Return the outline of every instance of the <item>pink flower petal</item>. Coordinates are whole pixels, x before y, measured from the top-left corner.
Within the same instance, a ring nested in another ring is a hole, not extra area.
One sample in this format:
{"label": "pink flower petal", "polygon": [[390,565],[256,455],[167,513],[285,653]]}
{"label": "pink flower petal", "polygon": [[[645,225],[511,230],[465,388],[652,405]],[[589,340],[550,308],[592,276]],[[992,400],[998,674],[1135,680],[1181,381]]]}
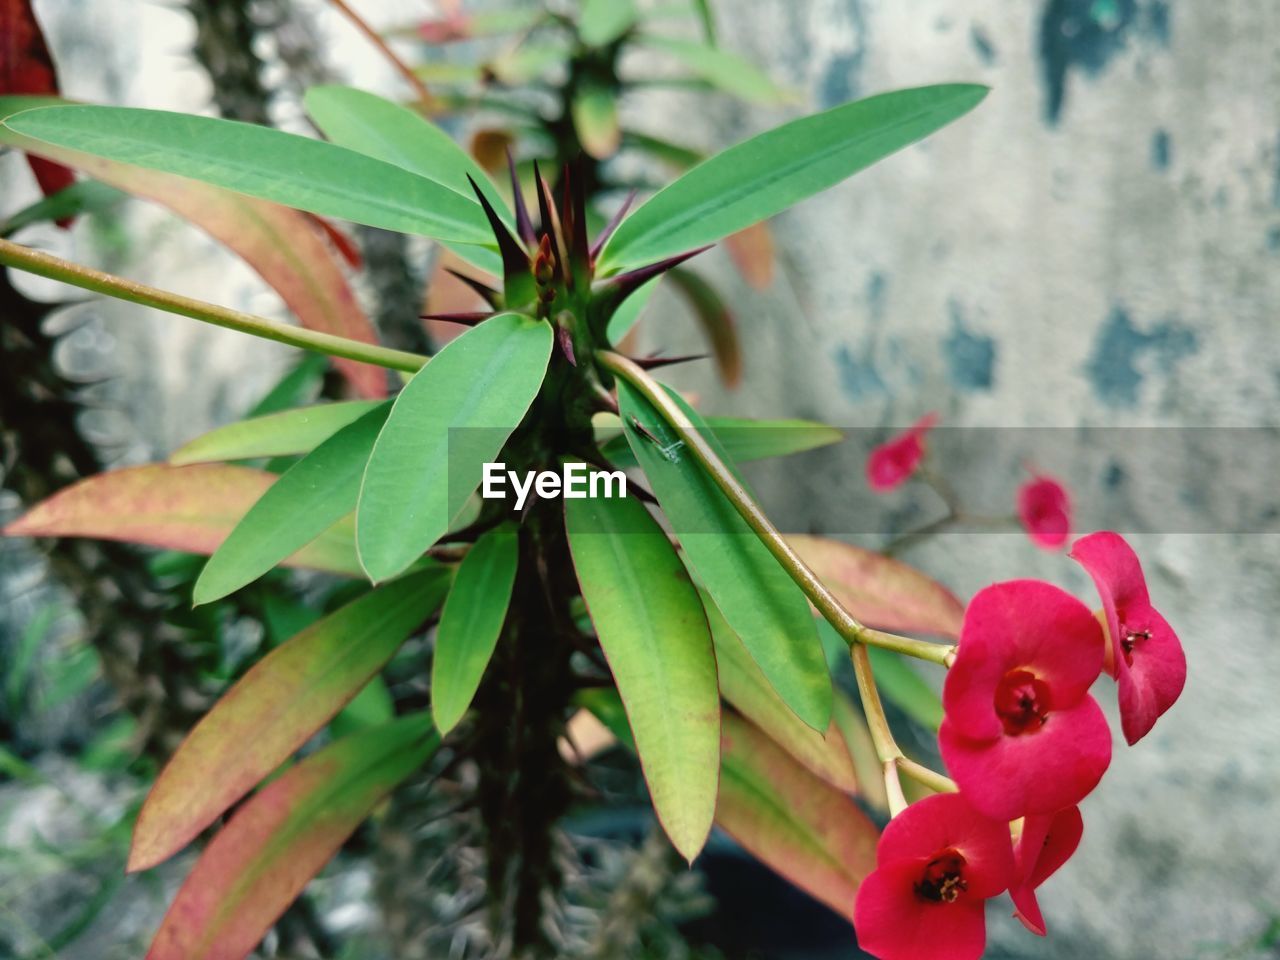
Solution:
{"label": "pink flower petal", "polygon": [[882,960],[979,960],[985,948],[985,900],[964,895],[952,903],[933,903],[918,897],[914,888],[923,865],[918,861],[901,861],[877,869],[862,882],[855,904],[854,921],[860,949]]}
{"label": "pink flower petal", "polygon": [[1083,822],[1078,807],[1071,806],[1050,815],[1028,816],[1024,823],[1022,834],[1015,849],[1016,873],[1021,879],[1009,891],[1015,906],[1014,916],[1032,932],[1043,937],[1047,932],[1036,894],[1036,889],[1068,860],[1078,847],[1083,831]]}
{"label": "pink flower petal", "polygon": [[935,412],[923,417],[907,430],[873,449],[868,458],[866,466],[866,475],[869,486],[874,492],[885,492],[900,486],[915,473],[925,454],[924,436],[938,422],[938,416]]}
{"label": "pink flower petal", "polygon": [[948,717],[938,733],[943,760],[962,792],[979,813],[997,820],[1012,820],[1028,814],[1048,814],[1078,802],[1095,788],[1111,761],[1111,738],[1104,714],[1095,700],[1087,695],[1072,707],[1052,710],[1040,729],[1014,736],[1003,734],[993,739],[979,740],[963,736]]}
{"label": "pink flower petal", "polygon": [[943,850],[956,850],[966,861],[965,877],[969,895],[984,898],[995,896],[1007,889],[1013,876],[1012,844],[1007,824],[994,822],[978,813],[963,795],[951,793],[929,796],[911,805],[887,825],[877,846],[877,863],[882,866],[904,860],[927,861]]}
{"label": "pink flower petal", "polygon": [[954,732],[971,739],[988,740],[1005,734],[997,706],[997,693],[1004,678],[1014,671],[1028,671],[1049,687],[1052,711],[1073,706],[1084,696],[1101,671],[1105,643],[1098,622],[1080,601],[1051,584],[1030,580],[1017,580],[992,585],[976,593],[966,609],[956,661],[944,681],[943,707]]}
{"label": "pink flower petal", "polygon": [[1071,516],[1071,505],[1069,496],[1065,488],[1059,481],[1047,476],[1035,476],[1020,487],[1017,493],[1017,511],[1020,521],[1033,543],[1046,550],[1057,550],[1064,546],[1070,536]]}
{"label": "pink flower petal", "polygon": [[1160,613],[1151,605],[1148,590],[1139,559],[1125,540],[1114,532],[1104,531],[1086,536],[1075,543],[1069,555],[1090,573],[1101,598],[1106,619],[1112,665],[1119,689],[1122,728],[1127,742],[1132,745],[1148,733],[1157,721],[1177,700],[1185,685],[1187,668],[1184,651],[1176,634]]}

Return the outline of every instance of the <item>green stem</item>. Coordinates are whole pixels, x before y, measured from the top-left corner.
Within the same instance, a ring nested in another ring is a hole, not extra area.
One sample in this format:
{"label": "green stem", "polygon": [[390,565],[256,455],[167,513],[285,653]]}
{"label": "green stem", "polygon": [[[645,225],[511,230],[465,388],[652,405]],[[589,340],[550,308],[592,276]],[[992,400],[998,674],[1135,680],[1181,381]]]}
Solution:
{"label": "green stem", "polygon": [[945,666],[954,648],[950,645],[932,643],[870,629],[855,619],[785,540],[750,494],[666,391],[639,366],[624,356],[610,351],[598,351],[596,357],[601,366],[627,381],[651,403],[695,456],[742,517],[823,616],[849,644],[868,644]]}
{"label": "green stem", "polygon": [[908,776],[927,787],[938,792],[958,792],[958,788],[955,782],[949,778],[905,756],[899,756],[896,761],[899,769]]}
{"label": "green stem", "polygon": [[908,806],[901,784],[898,764],[903,755],[892,734],[874,678],[869,656],[865,645],[855,642],[850,649],[858,689],[872,742],[881,766],[890,816],[895,817]]}
{"label": "green stem", "polygon": [[303,349],[407,372],[417,372],[430,358],[421,355],[357,341],[261,318],[115,276],[4,240],[0,238],[0,265],[10,266],[81,288]]}

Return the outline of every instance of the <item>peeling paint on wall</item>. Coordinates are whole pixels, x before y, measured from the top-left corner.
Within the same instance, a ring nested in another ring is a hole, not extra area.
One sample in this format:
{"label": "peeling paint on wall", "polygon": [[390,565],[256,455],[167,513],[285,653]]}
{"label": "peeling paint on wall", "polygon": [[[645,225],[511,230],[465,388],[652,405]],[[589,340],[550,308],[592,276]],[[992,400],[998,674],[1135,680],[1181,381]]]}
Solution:
{"label": "peeling paint on wall", "polygon": [[1146,333],[1135,326],[1128,309],[1116,304],[1097,334],[1092,354],[1085,368],[1096,395],[1107,407],[1130,408],[1137,406],[1140,390],[1150,366],[1143,358],[1150,357],[1158,373],[1170,374],[1181,360],[1195,353],[1199,347],[1199,340],[1194,330],[1172,318],[1163,320]]}
{"label": "peeling paint on wall", "polygon": [[951,332],[941,343],[950,381],[957,389],[966,392],[992,389],[997,346],[993,337],[975,333],[967,328],[962,308],[954,299],[949,305],[952,328]]}

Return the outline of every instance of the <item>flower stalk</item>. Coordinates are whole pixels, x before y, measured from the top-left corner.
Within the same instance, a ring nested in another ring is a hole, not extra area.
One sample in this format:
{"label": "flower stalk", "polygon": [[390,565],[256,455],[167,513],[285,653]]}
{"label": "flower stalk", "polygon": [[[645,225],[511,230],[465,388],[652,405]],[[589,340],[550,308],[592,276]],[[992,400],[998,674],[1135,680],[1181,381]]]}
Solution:
{"label": "flower stalk", "polygon": [[430,358],[422,355],[371,344],[262,318],[116,276],[5,240],[0,238],[0,265],[12,267],[98,293],[198,320],[203,322],[307,350],[411,373],[421,369]]}

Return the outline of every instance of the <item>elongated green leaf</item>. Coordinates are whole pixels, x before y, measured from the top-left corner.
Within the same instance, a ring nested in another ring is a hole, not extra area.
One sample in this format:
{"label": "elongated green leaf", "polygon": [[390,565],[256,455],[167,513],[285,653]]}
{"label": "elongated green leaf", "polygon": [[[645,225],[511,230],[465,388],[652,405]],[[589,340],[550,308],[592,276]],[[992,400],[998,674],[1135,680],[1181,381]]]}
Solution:
{"label": "elongated green leaf", "polygon": [[192,730],[156,781],[138,816],[128,866],[133,871],[149,868],[173,855],[281,764],[322,727],[387,663],[409,634],[442,602],[449,578],[438,567],[403,578],[368,593],[294,636],[257,663]]}
{"label": "elongated green leaf", "polygon": [[[166,174],[23,137],[0,124],[0,143],[71,166],[134,196],[157,202],[219,241],[245,260],[280,296],[289,310],[308,328],[366,342],[377,342],[374,329],[354,296],[338,262],[312,216],[183,177]],[[386,370],[346,359],[334,359],[333,366],[349,379],[362,397],[380,398],[386,395]],[[0,97],[0,115],[55,104],[60,101]]]}
{"label": "elongated green leaf", "polygon": [[574,97],[571,111],[575,129],[586,153],[597,159],[607,159],[617,152],[621,139],[616,97],[614,91],[605,86],[597,84],[584,84]]}
{"label": "elongated green leaf", "polygon": [[794,535],[787,537],[788,543],[856,617],[869,625],[887,630],[934,634],[958,639],[965,606],[952,592],[922,572],[901,561],[843,542],[816,536]]}
{"label": "elongated green leaf", "polygon": [[813,775],[749,722],[732,714],[725,714],[721,787],[715,822],[765,865],[849,920],[857,890],[863,878],[875,868],[876,827],[848,796]]}
{"label": "elongated green leaf", "polygon": [[691,862],[706,842],[715,811],[720,724],[715,660],[707,622],[696,591],[666,535],[640,502],[629,498],[566,499],[566,522],[570,547],[582,592],[625,708],[656,813],[676,849]]}
{"label": "elongated green leaf", "polygon": [[24,227],[34,223],[69,219],[85,213],[100,213],[111,209],[119,204],[126,196],[123,192],[106,184],[91,180],[76,182],[52,195],[44,197],[0,222],[0,236],[7,237]]}
{"label": "elongated green leaf", "polygon": [[[810,727],[825,732],[830,719],[832,692],[826,662],[805,597],[653,407],[623,380],[618,383],[619,403],[626,437],[682,545],[686,561],[783,701]],[[701,418],[674,393],[669,393],[714,446],[714,436]],[[636,429],[637,422],[645,429],[647,436]],[[721,449],[722,460],[733,462]]]}
{"label": "elongated green leaf", "polygon": [[609,341],[614,344],[622,340],[632,329],[646,307],[663,278],[659,275],[641,285],[618,307],[608,321],[607,332]]}
{"label": "elongated green leaf", "polygon": [[[817,422],[794,419],[764,420],[724,417],[706,417],[705,421],[721,447],[736,464],[798,453],[841,442],[844,436],[838,429]],[[601,451],[615,466],[626,467],[636,465],[636,460],[624,435],[619,435],[602,444]]]}
{"label": "elongated green leaf", "polygon": [[473,203],[475,195],[467,178],[472,177],[497,211],[509,217],[508,205],[476,161],[443,130],[417,112],[371,93],[345,86],[325,85],[309,89],[304,98],[305,109],[326,137],[334,144],[391,164],[445,186]]}
{"label": "elongated green leaf", "polygon": [[717,32],[715,19],[710,0],[692,0],[701,23],[704,41],[711,46],[716,46],[717,40]]}
{"label": "elongated green leaf", "polygon": [[440,740],[423,714],[415,714],[336,742],[299,763],[246,803],[209,845],[176,896],[147,955],[147,960],[240,960],[248,955],[290,904],[377,805],[398,784],[420,767],[435,750]]}
{"label": "elongated green leaf", "polygon": [[437,630],[431,680],[431,707],[434,720],[442,735],[447,735],[458,722],[471,704],[496,645],[505,619],[515,580],[518,558],[518,539],[514,530],[500,527],[481,536],[460,564]]}
{"label": "elongated green leaf", "polygon": [[[897,706],[910,717],[923,726],[936,732],[943,720],[943,709],[939,695],[902,656],[881,648],[869,647],[868,651],[877,686],[884,698]],[[828,622],[819,617],[817,623],[826,654],[833,671],[849,662],[850,656],[848,645]]]}
{"label": "elongated green leaf", "polygon": [[636,23],[639,13],[634,0],[584,0],[579,23],[579,35],[585,45],[598,47],[605,46],[616,40]]}
{"label": "elongated green leaf", "polygon": [[248,511],[208,561],[194,587],[193,600],[197,605],[217,600],[257,579],[355,509],[361,482],[373,445],[390,412],[390,402],[384,402],[332,435],[285,472]]}
{"label": "elongated green leaf", "polygon": [[945,85],[904,90],[875,96],[784,124],[715,155],[660,191],[627,219],[610,240],[601,258],[601,269],[618,269],[649,262],[715,241],[770,216],[837,183],[882,158],[926,136],[972,109],[985,96],[986,88],[974,85]]}
{"label": "elongated green leaf", "polygon": [[211,431],[185,444],[169,456],[169,464],[176,466],[198,463],[290,456],[307,453],[338,431],[381,405],[384,401],[347,401],[296,408],[232,423]]}
{"label": "elongated green leaf", "polygon": [[888,799],[882,768],[864,716],[845,696],[837,695],[834,703],[833,718],[840,730],[850,753],[851,759],[859,786],[859,798],[873,809],[887,815],[889,811]]}
{"label": "elongated green leaf", "polygon": [[846,792],[855,792],[858,787],[848,748],[834,718],[823,735],[801,722],[774,691],[739,639],[708,597],[704,597],[704,604],[714,640],[720,687],[723,697],[805,767],[828,783]]}
{"label": "elongated green leaf", "polygon": [[[4,536],[79,537],[114,540],[205,555],[213,553],[248,510],[277,479],[273,474],[243,467],[218,464],[201,464],[181,467],[153,464],[101,473],[74,484],[31,508],[26,514],[1,530]],[[355,553],[353,530],[349,523],[338,523],[285,561],[285,565],[350,575],[362,573]]]}
{"label": "elongated green leaf", "polygon": [[450,522],[479,484],[483,464],[494,459],[537,395],[549,361],[553,337],[550,325],[513,314],[501,314],[481,323],[448,344],[402,389],[370,456],[362,484],[357,512],[357,541],[361,562],[371,579],[377,582],[400,573],[447,530]]}
{"label": "elongated green leaf", "polygon": [[227,120],[160,111],[116,107],[66,106],[33,110],[11,116],[3,123],[20,135],[117,161],[183,176],[306,211],[393,230],[464,243],[488,245],[494,242],[479,204],[434,181],[342,147],[264,127]]}
{"label": "elongated green leaf", "polygon": [[783,91],[762,71],[748,60],[721,48],[694,41],[651,35],[643,38],[644,45],[668,54],[696,75],[720,90],[745,100],[766,104],[779,102],[785,98]]}

